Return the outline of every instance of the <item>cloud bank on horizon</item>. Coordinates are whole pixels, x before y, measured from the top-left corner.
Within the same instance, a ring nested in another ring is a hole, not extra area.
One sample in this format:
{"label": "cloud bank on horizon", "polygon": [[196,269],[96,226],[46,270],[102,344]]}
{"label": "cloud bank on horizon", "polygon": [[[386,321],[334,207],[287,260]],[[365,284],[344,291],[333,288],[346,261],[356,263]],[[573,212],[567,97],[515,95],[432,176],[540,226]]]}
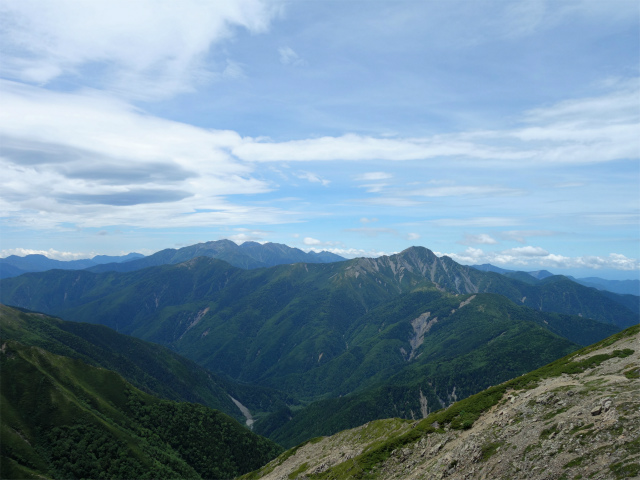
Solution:
{"label": "cloud bank on horizon", "polygon": [[9,0],[0,4],[2,57],[0,61],[0,221],[3,252],[44,252],[61,259],[139,251],[143,253],[220,238],[279,242],[306,249],[327,250],[346,256],[389,254],[418,243],[463,263],[490,263],[510,267],[640,271],[640,81],[639,6],[635,0],[553,2],[549,0],[420,2],[376,2],[376,9],[363,9],[360,2],[327,3],[244,0],[211,3],[138,1],[50,2]]}

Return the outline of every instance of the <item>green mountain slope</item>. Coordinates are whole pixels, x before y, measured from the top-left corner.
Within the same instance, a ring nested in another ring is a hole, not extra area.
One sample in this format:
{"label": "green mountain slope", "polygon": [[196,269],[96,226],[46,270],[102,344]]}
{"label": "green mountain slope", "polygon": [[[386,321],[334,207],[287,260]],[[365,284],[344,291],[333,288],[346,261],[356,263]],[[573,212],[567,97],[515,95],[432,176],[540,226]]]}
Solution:
{"label": "green mountain slope", "polygon": [[[332,398],[315,402],[303,409],[281,410],[258,422],[255,430],[289,447],[314,436],[326,435],[373,420],[386,417],[419,418],[490,386],[521,375],[579,348],[576,344],[554,334],[542,326],[551,317],[516,305],[499,295],[481,294],[472,296],[442,297],[433,300],[434,292],[415,292],[390,305],[386,305],[367,315],[362,329],[372,329],[380,332],[375,336],[356,335],[348,352],[299,378],[299,384],[321,385],[331,393]],[[396,312],[405,311],[408,316],[389,315],[394,308]],[[559,323],[580,319],[556,318]],[[616,331],[615,327],[607,326],[610,332]],[[280,383],[287,387],[286,379]],[[430,314],[425,315],[425,305]],[[328,390],[334,384],[336,390]]]}
{"label": "green mountain slope", "polygon": [[222,411],[240,421],[244,422],[245,418],[230,397],[233,397],[254,413],[277,410],[281,405],[297,403],[292,398],[279,392],[262,387],[242,385],[214,374],[193,362],[164,347],[121,334],[101,325],[71,322],[28,311],[23,311],[0,305],[0,330],[3,339],[14,339],[26,345],[40,347],[53,353],[80,360],[87,364],[115,371],[132,384],[145,392],[166,399],[199,403]]}
{"label": "green mountain slope", "polygon": [[254,434],[226,415],[201,405],[160,400],[136,389],[114,372],[89,366],[80,361],[56,355],[39,348],[25,346],[13,340],[2,341],[0,350],[2,413],[0,452],[2,478],[39,478],[43,476],[57,478],[229,478],[257,467],[282,451],[275,443]]}
{"label": "green mountain slope", "polygon": [[436,412],[419,421],[394,419],[379,420],[324,438],[316,438],[289,450],[259,470],[241,477],[245,480],[292,478],[305,478],[309,480],[390,479],[458,478],[473,479],[502,478],[525,480],[597,478],[616,480],[635,478],[640,474],[640,398],[637,393],[640,367],[640,327],[634,326],[594,345],[584,348],[530,373],[485,390]]}
{"label": "green mountain slope", "polygon": [[[538,311],[550,307],[580,313],[584,319],[538,313],[538,322],[550,330],[582,344],[607,336],[612,330],[588,318],[601,317],[618,325],[637,321],[637,315],[596,291],[553,276],[539,285],[527,285],[494,273],[486,273],[459,265],[446,257],[439,258],[424,248],[413,248],[393,256],[326,264],[300,264],[245,271],[216,259],[199,258],[174,266],[167,265],[128,273],[45,272],[2,281],[2,298],[9,303],[55,314],[67,319],[104,324],[121,332],[167,345],[211,370],[222,373],[240,381],[280,388],[309,399],[332,392],[346,393],[361,386],[356,378],[334,378],[327,371],[352,371],[365,381],[371,381],[389,366],[402,360],[400,348],[410,353],[411,321],[432,308],[428,305],[384,337],[372,330],[374,319],[366,314],[419,288],[433,291],[434,300],[446,299],[440,308],[452,310],[462,301],[451,295],[497,291],[520,304],[531,301]],[[361,358],[351,348],[361,344],[362,349],[380,354]],[[324,366],[339,357],[341,368]],[[393,307],[386,316],[399,314]],[[361,361],[366,361],[356,369],[352,366]]]}

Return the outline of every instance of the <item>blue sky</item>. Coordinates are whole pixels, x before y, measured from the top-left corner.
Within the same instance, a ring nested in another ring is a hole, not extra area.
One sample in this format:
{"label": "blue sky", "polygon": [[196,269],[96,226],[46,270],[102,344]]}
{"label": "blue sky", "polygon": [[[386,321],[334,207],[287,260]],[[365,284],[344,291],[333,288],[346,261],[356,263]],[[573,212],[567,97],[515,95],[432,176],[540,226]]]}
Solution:
{"label": "blue sky", "polygon": [[0,255],[42,253],[62,260],[103,254],[146,253],[224,238],[285,243],[303,249],[327,250],[350,257],[393,253],[418,244],[467,264],[489,262],[502,267],[614,278],[637,278],[640,271],[640,14],[637,0],[593,1],[269,1],[44,1],[6,0],[0,6],[0,168]]}

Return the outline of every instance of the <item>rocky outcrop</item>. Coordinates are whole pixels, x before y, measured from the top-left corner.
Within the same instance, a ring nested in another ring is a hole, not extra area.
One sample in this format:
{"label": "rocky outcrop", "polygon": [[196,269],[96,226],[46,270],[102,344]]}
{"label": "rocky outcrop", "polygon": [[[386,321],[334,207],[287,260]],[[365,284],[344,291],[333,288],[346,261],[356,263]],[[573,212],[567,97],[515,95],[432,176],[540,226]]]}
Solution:
{"label": "rocky outcrop", "polygon": [[[525,388],[505,390],[500,400],[476,419],[471,428],[458,430],[437,424],[412,436],[412,429],[420,430],[421,423],[395,419],[373,422],[361,427],[307,443],[282,455],[261,470],[261,474],[250,478],[279,479],[350,479],[366,472],[366,478],[393,479],[531,479],[535,480],[587,478],[610,479],[638,478],[640,473],[640,330],[636,327],[632,335],[620,335],[615,342],[605,340],[597,350],[583,350],[570,359],[571,365],[587,365],[583,368],[565,369],[565,373],[546,374]],[[387,452],[379,445],[387,445]]]}

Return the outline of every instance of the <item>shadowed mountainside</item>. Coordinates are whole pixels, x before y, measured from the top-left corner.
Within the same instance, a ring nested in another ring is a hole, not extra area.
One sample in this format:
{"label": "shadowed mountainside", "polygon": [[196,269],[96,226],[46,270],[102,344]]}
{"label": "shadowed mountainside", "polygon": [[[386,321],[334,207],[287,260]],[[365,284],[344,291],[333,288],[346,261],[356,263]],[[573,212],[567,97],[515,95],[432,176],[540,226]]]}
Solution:
{"label": "shadowed mountainside", "polygon": [[44,349],[26,346],[14,340],[3,340],[0,351],[2,412],[0,452],[0,471],[2,478],[155,478],[229,478],[256,468],[283,450],[272,442],[253,433],[225,414],[201,405],[161,400],[136,389],[114,372],[90,366],[78,360],[52,354]]}

